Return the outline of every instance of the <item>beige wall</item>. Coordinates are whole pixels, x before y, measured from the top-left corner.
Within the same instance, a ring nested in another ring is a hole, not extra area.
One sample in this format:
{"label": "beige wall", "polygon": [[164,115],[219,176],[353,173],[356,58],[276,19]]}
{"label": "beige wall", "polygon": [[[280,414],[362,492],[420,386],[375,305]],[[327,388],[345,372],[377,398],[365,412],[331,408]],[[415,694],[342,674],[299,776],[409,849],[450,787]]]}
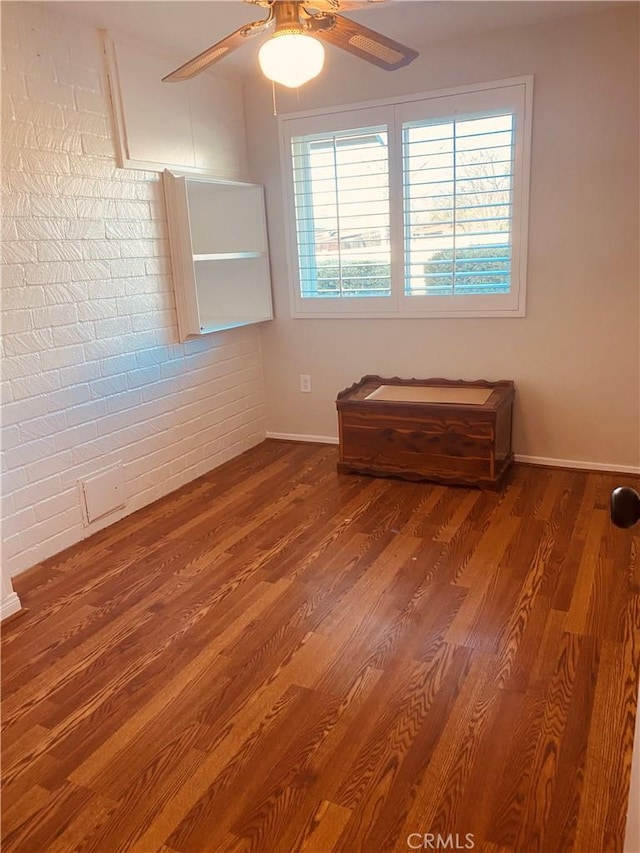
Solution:
{"label": "beige wall", "polygon": [[[631,5],[627,8],[430,47],[408,68],[390,75],[330,47],[322,77],[292,95],[278,90],[280,112],[310,109],[334,103],[351,103],[527,74],[535,75],[527,317],[515,319],[466,319],[292,320],[290,313],[277,128],[268,87],[258,77],[245,89],[251,177],[266,184],[276,321],[263,327],[268,430],[273,433],[336,436],[335,393],[366,373],[424,377],[515,379],[518,393],[514,442],[517,455],[623,467],[640,464],[639,376],[638,165],[638,13]],[[299,393],[300,373],[312,374],[313,394]],[[421,47],[418,33],[413,46]]]}

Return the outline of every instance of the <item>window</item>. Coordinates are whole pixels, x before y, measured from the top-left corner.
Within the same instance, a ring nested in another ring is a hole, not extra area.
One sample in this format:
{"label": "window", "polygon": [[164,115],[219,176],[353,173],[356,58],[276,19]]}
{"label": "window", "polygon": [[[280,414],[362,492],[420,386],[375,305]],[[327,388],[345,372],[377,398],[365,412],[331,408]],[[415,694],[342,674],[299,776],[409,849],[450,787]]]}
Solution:
{"label": "window", "polygon": [[290,263],[292,273],[294,316],[522,316],[524,312],[529,154],[531,126],[531,78],[425,95],[368,107],[343,107],[333,112],[315,112],[281,117],[283,159],[289,191]]}
{"label": "window", "polygon": [[420,294],[451,295],[475,293],[508,293],[510,289],[510,256],[513,185],[513,114],[507,114],[482,118],[454,120],[434,124],[421,122],[403,125],[403,170],[405,178],[405,294]]}
{"label": "window", "polygon": [[387,128],[382,126],[293,140],[293,179],[295,200],[300,289],[303,298],[314,297],[318,298],[380,296],[390,296],[389,181]]}

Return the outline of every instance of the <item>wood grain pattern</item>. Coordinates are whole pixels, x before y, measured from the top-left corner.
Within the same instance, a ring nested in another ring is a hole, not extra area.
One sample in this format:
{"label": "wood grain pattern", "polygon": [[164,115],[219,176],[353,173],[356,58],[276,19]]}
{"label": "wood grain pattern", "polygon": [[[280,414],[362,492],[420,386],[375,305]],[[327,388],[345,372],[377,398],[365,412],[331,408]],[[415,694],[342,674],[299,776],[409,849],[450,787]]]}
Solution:
{"label": "wood grain pattern", "polygon": [[502,493],[336,474],[336,448],[269,441],[14,580],[16,589],[29,612],[3,627],[2,648],[2,832],[5,851],[136,851],[140,853],[383,853],[409,850],[409,835],[473,836],[474,848],[494,853],[622,850],[640,664],[639,534],[608,523],[607,494],[617,485],[636,485],[631,477],[515,466]]}

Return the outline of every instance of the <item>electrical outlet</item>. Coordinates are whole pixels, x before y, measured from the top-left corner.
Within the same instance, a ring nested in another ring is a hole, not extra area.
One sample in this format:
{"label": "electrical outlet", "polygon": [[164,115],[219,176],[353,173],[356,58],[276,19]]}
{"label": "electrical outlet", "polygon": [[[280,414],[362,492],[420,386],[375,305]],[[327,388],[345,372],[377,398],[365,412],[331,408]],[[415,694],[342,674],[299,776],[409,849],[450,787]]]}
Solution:
{"label": "electrical outlet", "polygon": [[306,375],[300,374],[300,391],[306,393],[311,393],[311,375]]}

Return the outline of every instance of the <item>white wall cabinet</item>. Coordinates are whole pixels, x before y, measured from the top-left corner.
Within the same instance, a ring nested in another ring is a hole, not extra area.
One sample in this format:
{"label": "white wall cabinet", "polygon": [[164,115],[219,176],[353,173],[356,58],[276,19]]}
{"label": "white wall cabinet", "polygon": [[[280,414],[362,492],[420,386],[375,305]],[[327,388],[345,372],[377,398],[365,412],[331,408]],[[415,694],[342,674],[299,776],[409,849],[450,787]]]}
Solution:
{"label": "white wall cabinet", "polygon": [[255,184],[219,181],[198,176],[187,176],[164,170],[164,182],[180,340],[221,330],[263,322],[273,318],[263,187]]}
{"label": "white wall cabinet", "polygon": [[161,78],[184,59],[158,54],[148,45],[118,37],[114,39],[103,32],[103,45],[106,62],[118,162],[120,167],[161,171],[165,168],[216,176],[226,180],[242,179],[247,173],[246,141],[241,83],[208,71],[194,79],[179,85],[162,83]]}

